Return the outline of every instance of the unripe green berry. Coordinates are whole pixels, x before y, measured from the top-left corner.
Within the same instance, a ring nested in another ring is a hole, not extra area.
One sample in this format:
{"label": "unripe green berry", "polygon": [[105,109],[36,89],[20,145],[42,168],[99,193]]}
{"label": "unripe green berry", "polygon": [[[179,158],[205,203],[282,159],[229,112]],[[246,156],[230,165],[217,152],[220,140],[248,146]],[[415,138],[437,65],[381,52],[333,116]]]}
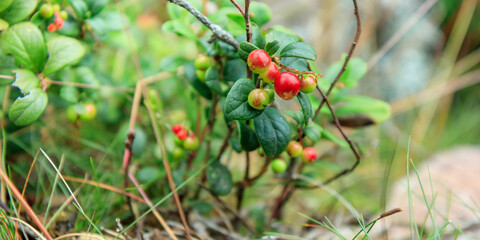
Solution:
{"label": "unripe green berry", "polygon": [[54,4],[52,7],[53,12],[56,13],[54,12],[59,12],[60,10],[61,9],[59,4]]}
{"label": "unripe green berry", "polygon": [[195,59],[194,63],[194,67],[198,70],[204,70],[204,71],[212,64],[210,58],[208,56],[204,55],[200,55]]}
{"label": "unripe green berry", "polygon": [[42,5],[40,9],[40,13],[43,18],[47,19],[52,17],[54,13],[52,5],[48,4],[43,4],[45,5]]}
{"label": "unripe green berry", "polygon": [[263,89],[267,92],[269,99],[269,104],[273,102],[275,99],[275,93],[274,89],[270,89],[271,88],[267,89]]}
{"label": "unripe green berry", "polygon": [[203,82],[207,81],[206,80],[206,71],[204,70],[197,69],[196,72],[196,74],[199,80]]}
{"label": "unripe green berry", "polygon": [[193,135],[190,135],[185,139],[183,143],[183,147],[188,150],[195,150],[197,149],[199,145],[199,141],[197,137]]}
{"label": "unripe green berry", "polygon": [[275,159],[271,162],[271,166],[272,170],[276,173],[282,173],[286,171],[287,167],[287,165],[285,161],[279,158],[276,159]]}
{"label": "unripe green berry", "polygon": [[60,11],[60,17],[65,20],[68,19],[68,13],[65,11]]}
{"label": "unripe green berry", "polygon": [[172,153],[173,157],[173,158],[177,160],[181,158],[185,155],[185,151],[181,148],[179,147],[175,147]]}
{"label": "unripe green berry", "polygon": [[248,97],[248,101],[250,106],[254,108],[259,110],[263,109],[270,103],[270,99],[268,94],[265,90],[261,89],[255,89],[251,91]]}
{"label": "unripe green berry", "polygon": [[66,112],[67,118],[68,120],[72,122],[76,122],[79,117],[79,116],[75,108],[75,105],[72,105],[68,107]]}
{"label": "unripe green berry", "polygon": [[295,141],[290,141],[288,145],[286,150],[289,156],[293,157],[297,157],[301,155],[303,151],[303,147],[302,146],[299,142]]}

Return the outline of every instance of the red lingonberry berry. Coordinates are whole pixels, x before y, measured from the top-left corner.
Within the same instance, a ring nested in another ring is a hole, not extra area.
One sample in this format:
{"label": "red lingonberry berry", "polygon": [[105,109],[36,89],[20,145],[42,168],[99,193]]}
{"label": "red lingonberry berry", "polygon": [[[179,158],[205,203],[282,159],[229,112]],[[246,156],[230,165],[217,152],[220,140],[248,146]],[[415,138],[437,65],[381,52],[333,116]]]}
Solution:
{"label": "red lingonberry berry", "polygon": [[276,63],[272,62],[271,62],[269,66],[268,70],[260,74],[260,78],[262,78],[265,82],[269,83],[273,83],[278,74],[280,74],[280,71],[277,66]]}
{"label": "red lingonberry berry", "polygon": [[55,26],[56,24],[57,29],[61,29],[64,25],[64,19],[58,16],[57,16],[54,21]]}
{"label": "red lingonberry berry", "polygon": [[183,129],[183,126],[180,124],[176,124],[172,127],[172,131],[176,134],[181,130]]}
{"label": "red lingonberry berry", "polygon": [[247,61],[248,66],[252,72],[259,74],[264,72],[268,70],[270,65],[271,61],[270,57],[266,51],[260,49],[256,49],[249,54]]}
{"label": "red lingonberry berry", "polygon": [[253,89],[248,96],[248,102],[250,106],[256,109],[258,109],[260,110],[265,108],[270,102],[270,98],[268,94],[265,90],[261,89]]}
{"label": "red lingonberry berry", "polygon": [[55,32],[57,30],[57,26],[53,23],[50,23],[47,28],[48,31],[51,32]]}
{"label": "red lingonberry berry", "polygon": [[304,92],[305,93],[310,93],[314,91],[317,85],[317,80],[316,76],[312,75],[306,75],[308,76],[301,77],[300,80],[300,91]]}
{"label": "red lingonberry berry", "polygon": [[297,157],[301,155],[303,150],[303,148],[301,144],[299,142],[295,141],[290,141],[288,145],[286,150],[289,156],[293,157]]}
{"label": "red lingonberry berry", "polygon": [[178,139],[182,140],[182,141],[186,139],[188,134],[187,130],[181,129],[183,130],[181,130],[177,133],[176,134],[178,138]]}
{"label": "red lingonberry berry", "polygon": [[283,72],[279,74],[278,74],[276,78],[275,77],[274,85],[275,91],[281,98],[285,100],[289,100],[295,97],[298,93],[300,89],[300,81],[296,75],[290,72]]}
{"label": "red lingonberry berry", "polygon": [[302,154],[301,157],[304,162],[309,163],[313,162],[317,157],[317,152],[314,148],[310,147],[308,147],[304,149]]}

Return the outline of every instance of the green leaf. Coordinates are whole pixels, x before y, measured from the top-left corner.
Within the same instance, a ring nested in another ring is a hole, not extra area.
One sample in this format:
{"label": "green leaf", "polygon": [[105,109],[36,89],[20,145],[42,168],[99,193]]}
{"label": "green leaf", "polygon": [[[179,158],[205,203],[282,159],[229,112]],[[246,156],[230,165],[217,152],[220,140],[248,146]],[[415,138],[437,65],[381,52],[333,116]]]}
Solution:
{"label": "green leaf", "polygon": [[177,19],[175,19],[163,23],[162,28],[162,30],[166,32],[175,33],[181,36],[183,36],[193,40],[198,40],[197,36],[195,34],[190,27],[185,24],[181,21]]}
{"label": "green leaf", "polygon": [[79,20],[81,20],[85,18],[85,14],[87,13],[88,9],[87,4],[82,0],[69,0]]}
{"label": "green leaf", "polygon": [[[359,58],[351,58],[347,65],[345,70],[341,76],[338,81],[344,83],[346,87],[354,87],[358,85],[358,81],[364,77],[367,72],[367,63],[363,59]],[[326,78],[329,82],[333,82],[336,77],[340,71],[344,63],[346,56],[344,55],[341,60],[334,63],[329,67],[326,74]]]}
{"label": "green leaf", "polygon": [[309,71],[309,65],[307,61],[307,60],[301,58],[291,57],[285,57],[281,59],[281,62],[285,65],[291,68],[293,68],[299,71]]}
{"label": "green leaf", "polygon": [[38,28],[34,24],[27,22],[23,22],[12,26],[1,34],[1,50],[6,54],[13,54],[15,61],[15,63],[33,71],[39,71],[43,69],[47,56],[47,52],[42,34]]}
{"label": "green leaf", "polygon": [[271,19],[272,15],[272,11],[266,3],[260,2],[258,2],[254,1],[256,2],[251,2],[250,7],[250,13],[254,15],[249,18],[260,27],[261,27]]}
{"label": "green leaf", "polygon": [[280,53],[280,57],[294,57],[306,59],[311,60],[315,60],[316,58],[316,53],[312,47],[307,44],[303,42],[294,42],[287,45],[282,49]]}
{"label": "green leaf", "polygon": [[12,2],[12,0],[1,0],[0,3],[0,12],[2,11],[8,7],[9,7]]}
{"label": "green leaf", "polygon": [[76,62],[84,56],[85,50],[81,43],[77,40],[69,37],[59,36],[48,41],[47,44],[49,54],[49,58],[47,63],[43,72],[46,75],[48,75],[59,70],[65,66]]}
{"label": "green leaf", "polygon": [[262,114],[253,120],[254,125],[257,136],[260,143],[263,149],[267,156],[272,157],[276,156],[282,153],[286,148],[290,140],[291,134],[290,127],[288,123],[284,117],[276,109],[269,107],[267,107]]}
{"label": "green leaf", "polygon": [[229,138],[229,143],[232,147],[237,153],[241,153],[242,151],[242,150],[239,140],[235,138],[231,138],[230,140]]}
{"label": "green leaf", "polygon": [[316,123],[312,123],[303,129],[303,131],[308,138],[314,142],[315,142],[319,141],[321,137],[321,133],[323,129],[317,124]]}
{"label": "green leaf", "polygon": [[62,98],[70,103],[77,103],[79,99],[78,98],[78,91],[76,87],[70,86],[65,86],[60,89],[60,95]]}
{"label": "green leaf", "polygon": [[206,84],[199,80],[197,76],[195,66],[194,68],[193,60],[185,65],[185,74],[190,83],[199,94],[204,97],[208,99],[212,99],[212,94],[211,90]]}
{"label": "green leaf", "polygon": [[207,86],[213,91],[221,95],[223,95],[222,86],[221,88],[219,73],[218,74],[219,69],[214,66],[210,66],[206,71],[206,73],[205,77]]}
{"label": "green leaf", "polygon": [[[32,14],[35,9],[37,4],[37,0],[14,0],[8,7],[1,12],[0,13],[0,18],[5,20],[6,21],[11,25],[20,22]],[[7,0],[6,2],[10,1],[11,0]]]}
{"label": "green leaf", "polygon": [[240,42],[238,51],[238,55],[243,61],[247,62],[248,56],[252,51],[257,49],[259,48],[254,45],[245,41],[241,41],[243,42]]}
{"label": "green leaf", "polygon": [[280,47],[281,43],[277,40],[273,40],[275,41],[269,42],[267,43],[265,47],[265,51],[271,56],[272,56],[277,52]]}
{"label": "green leaf", "polygon": [[288,116],[292,118],[300,125],[304,125],[305,124],[305,120],[303,112],[301,111],[294,112],[290,110],[288,110],[284,113]]}
{"label": "green leaf", "polygon": [[29,94],[21,98],[17,98],[12,105],[9,111],[9,118],[14,124],[18,126],[22,126],[27,125],[37,120],[41,115],[44,111],[46,107],[48,102],[48,98],[46,94],[40,89],[32,89]]}
{"label": "green leaf", "polygon": [[40,83],[40,81],[33,72],[27,69],[17,69],[12,71],[15,73],[15,82],[11,85],[18,87],[24,95],[29,94],[30,90],[34,89],[38,87]]}
{"label": "green leaf", "polygon": [[248,102],[248,96],[251,91],[256,88],[256,87],[250,79],[246,78],[243,78],[236,81],[229,92],[226,98],[225,105],[225,112],[228,118],[235,120],[246,120],[254,118],[258,116],[262,113],[262,110],[258,110],[251,107]]}
{"label": "green leaf", "polygon": [[223,77],[224,81],[234,82],[241,78],[245,78],[247,74],[247,69],[246,71],[247,66],[245,62],[244,63],[241,59],[235,58],[237,59],[233,59],[227,60],[223,69]]}
{"label": "green leaf", "polygon": [[237,121],[237,125],[239,126],[240,139],[240,143],[243,150],[248,152],[256,150],[260,145],[254,131],[248,126],[244,123],[239,121]]}
{"label": "green leaf", "polygon": [[233,186],[232,176],[228,168],[219,162],[217,161],[210,165],[207,169],[207,181],[209,185],[210,190],[217,195],[223,196],[229,194]]}
{"label": "green leaf", "polygon": [[0,31],[2,31],[6,30],[9,26],[8,22],[4,21],[6,20],[0,19]]}
{"label": "green leaf", "polygon": [[89,18],[84,21],[88,24],[87,25],[91,27],[96,37],[100,38],[101,39],[105,38],[107,34],[107,25],[110,24],[99,17],[92,17],[94,18]]}
{"label": "green leaf", "polygon": [[233,36],[240,36],[245,34],[245,27],[246,29],[245,21],[243,15],[237,12],[231,12],[226,14],[227,18],[228,16],[228,23],[226,27],[228,31],[232,33]]}
{"label": "green leaf", "polygon": [[299,92],[297,96],[297,98],[301,106],[304,118],[304,121],[305,125],[308,125],[313,116],[313,111],[312,106],[308,97],[308,95],[302,92]]}
{"label": "green leaf", "polygon": [[364,96],[348,96],[340,98],[339,107],[335,107],[335,113],[337,117],[342,121],[346,121],[348,119],[360,119],[360,123],[365,123],[363,124],[357,124],[357,126],[363,126],[370,125],[367,123],[373,123],[378,124],[383,122],[389,118],[391,114],[391,109],[389,104],[381,100],[376,99]]}
{"label": "green leaf", "polygon": [[[259,27],[254,24],[253,23],[251,27],[252,29],[252,43],[257,47],[261,49],[263,49],[265,46],[265,39],[262,34],[259,28]],[[245,34],[244,36],[246,37]]]}
{"label": "green leaf", "polygon": [[93,17],[94,16],[102,11],[101,10],[105,7],[106,3],[107,5],[107,0],[84,0],[88,7]]}
{"label": "green leaf", "polygon": [[301,39],[292,31],[280,25],[276,25],[271,28],[271,29],[265,36],[267,42],[275,41],[276,40],[280,42],[280,46],[279,49],[280,51],[287,45],[294,42],[299,42]]}

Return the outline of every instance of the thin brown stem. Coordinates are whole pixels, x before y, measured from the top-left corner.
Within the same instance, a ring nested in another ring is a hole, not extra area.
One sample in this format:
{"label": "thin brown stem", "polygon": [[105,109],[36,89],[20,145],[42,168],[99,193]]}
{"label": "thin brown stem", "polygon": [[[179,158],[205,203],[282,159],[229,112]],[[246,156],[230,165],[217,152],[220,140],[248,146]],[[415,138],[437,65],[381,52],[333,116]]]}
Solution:
{"label": "thin brown stem", "polygon": [[245,13],[239,4],[234,0],[230,0],[230,1],[240,12],[244,17]]}
{"label": "thin brown stem", "polygon": [[251,185],[257,180],[261,177],[267,172],[268,168],[269,165],[272,159],[271,158],[267,158],[264,164],[260,170],[256,175],[251,178],[248,178],[243,180],[236,183],[237,186],[240,186],[247,187]]}
{"label": "thin brown stem", "polygon": [[327,100],[327,96],[328,97],[338,81],[345,71],[348,63],[350,60],[358,43],[362,31],[361,24],[361,20],[358,8],[357,1],[353,0],[354,8],[354,12],[356,19],[357,24],[357,28],[355,36],[343,65],[341,69],[330,86],[325,96],[317,109],[313,118],[312,117],[312,121],[315,121],[320,111],[320,110]]}

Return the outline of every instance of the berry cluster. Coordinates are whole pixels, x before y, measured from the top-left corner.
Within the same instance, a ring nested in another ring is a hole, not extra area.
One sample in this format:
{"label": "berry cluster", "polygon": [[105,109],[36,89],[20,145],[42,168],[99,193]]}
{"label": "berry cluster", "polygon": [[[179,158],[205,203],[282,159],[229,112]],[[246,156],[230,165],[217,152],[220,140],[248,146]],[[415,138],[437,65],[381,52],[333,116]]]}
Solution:
{"label": "berry cluster", "polygon": [[204,55],[200,55],[195,59],[194,64],[194,66],[196,70],[196,74],[200,81],[205,82],[206,78],[205,77],[207,68],[212,65],[212,61],[208,56]]}
{"label": "berry cluster", "polygon": [[[306,163],[312,163],[317,157],[317,152],[314,148],[310,147],[308,147],[304,149],[300,143],[296,141],[290,141],[286,149],[287,154],[291,157],[299,157]],[[276,173],[282,173],[287,169],[287,165],[285,161],[283,159],[277,158],[272,161],[271,166],[272,170]]]}
{"label": "berry cluster", "polygon": [[[317,84],[317,77],[312,74],[300,75],[300,78],[295,74],[289,71],[281,72],[279,68],[275,62],[272,62],[270,55],[265,51],[260,49],[256,49],[249,54],[247,61],[248,66],[252,72],[259,74],[259,78],[266,83],[274,85],[274,89],[278,96],[285,100],[291,100],[301,91],[305,93],[309,93],[313,92]],[[252,90],[248,98],[250,106],[256,109],[263,109],[274,100],[267,90],[262,88]],[[271,94],[274,95],[272,90]]]}
{"label": "berry cluster", "polygon": [[78,120],[90,121],[90,120],[94,119],[97,113],[97,110],[95,105],[91,103],[86,103],[82,104],[78,103],[79,104],[72,105],[67,108],[67,119],[72,122],[76,122]]}
{"label": "berry cluster", "polygon": [[64,26],[65,21],[68,17],[68,13],[65,11],[61,11],[60,9],[60,5],[56,4],[48,4],[48,3],[43,5],[40,9],[40,13],[42,17],[46,19],[50,19],[54,16],[53,22],[52,22],[48,25],[47,30],[50,32],[54,32],[60,29]]}
{"label": "berry cluster", "polygon": [[199,141],[195,134],[188,129],[186,129],[183,125],[179,124],[175,124],[172,128],[172,132],[176,134],[175,142],[176,146],[172,153],[175,159],[179,159],[183,157],[184,155],[184,149],[192,151],[197,149],[199,146]]}

